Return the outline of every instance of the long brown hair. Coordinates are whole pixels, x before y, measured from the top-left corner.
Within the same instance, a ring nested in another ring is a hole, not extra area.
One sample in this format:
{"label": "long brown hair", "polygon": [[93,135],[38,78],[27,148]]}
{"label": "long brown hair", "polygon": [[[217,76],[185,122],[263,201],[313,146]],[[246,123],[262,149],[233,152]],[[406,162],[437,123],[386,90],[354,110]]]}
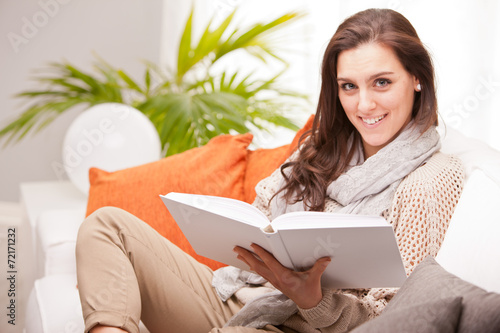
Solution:
{"label": "long brown hair", "polygon": [[[295,160],[283,164],[281,171],[286,183],[275,195],[284,191],[284,197],[289,204],[301,201],[312,211],[324,210],[327,187],[329,183],[339,177],[346,169],[356,147],[361,137],[347,117],[338,97],[337,68],[337,60],[340,52],[370,43],[379,43],[389,47],[393,50],[406,71],[417,78],[421,85],[421,91],[415,94],[412,116],[414,124],[425,130],[433,125],[437,125],[437,104],[434,83],[434,70],[431,58],[410,22],[398,12],[388,9],[368,9],[349,17],[340,25],[327,46],[322,63],[322,83],[317,110],[311,131],[305,133],[300,142],[301,147]],[[353,144],[348,143],[350,137],[354,140]]]}

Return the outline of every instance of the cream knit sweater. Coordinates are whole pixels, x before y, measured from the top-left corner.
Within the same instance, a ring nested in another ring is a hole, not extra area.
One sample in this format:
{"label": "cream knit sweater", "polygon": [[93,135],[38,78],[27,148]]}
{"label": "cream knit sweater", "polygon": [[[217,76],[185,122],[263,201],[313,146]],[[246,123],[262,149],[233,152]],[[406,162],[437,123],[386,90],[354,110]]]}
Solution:
{"label": "cream knit sweater", "polygon": [[[464,171],[460,160],[455,157],[446,155],[442,153],[435,153],[426,164],[420,167],[406,177],[399,186],[394,197],[390,211],[385,212],[384,216],[393,226],[407,275],[411,273],[416,265],[429,255],[435,256],[441,245],[451,217],[462,191],[464,180]],[[301,309],[283,324],[300,333],[318,332],[330,333],[345,332],[369,319],[378,316],[387,303],[395,294],[397,289],[374,289],[323,290],[323,298],[316,307],[309,309]],[[272,175],[260,182],[256,187],[257,196],[253,204],[270,218],[271,214],[268,204],[269,200],[277,190],[281,175],[278,168]],[[338,205],[334,200],[327,199],[325,211],[333,211]]]}

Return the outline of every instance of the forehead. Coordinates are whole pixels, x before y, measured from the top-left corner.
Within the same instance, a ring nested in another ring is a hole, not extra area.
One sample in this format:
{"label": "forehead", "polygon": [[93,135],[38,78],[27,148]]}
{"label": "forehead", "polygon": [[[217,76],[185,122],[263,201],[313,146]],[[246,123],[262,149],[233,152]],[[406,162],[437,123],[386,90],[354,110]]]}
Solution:
{"label": "forehead", "polygon": [[406,73],[406,71],[397,57],[394,51],[390,47],[377,43],[370,43],[361,45],[355,48],[343,51],[339,54],[337,64],[337,77],[342,78],[353,78],[370,76],[379,72],[383,72]]}

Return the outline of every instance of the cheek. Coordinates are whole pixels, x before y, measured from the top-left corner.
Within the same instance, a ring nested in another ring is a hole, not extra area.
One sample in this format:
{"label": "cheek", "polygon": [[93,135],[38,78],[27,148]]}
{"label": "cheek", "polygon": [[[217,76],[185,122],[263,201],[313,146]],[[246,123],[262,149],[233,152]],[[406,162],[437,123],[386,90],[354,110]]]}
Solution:
{"label": "cheek", "polygon": [[356,103],[355,98],[352,97],[354,96],[349,96],[345,94],[340,94],[339,97],[340,102],[346,114],[349,118],[354,117],[354,115],[356,111]]}
{"label": "cheek", "polygon": [[396,112],[398,117],[405,118],[410,114],[413,106],[414,98],[413,90],[409,89],[403,84],[399,89],[395,89],[381,95],[379,99],[379,105],[386,109]]}
{"label": "cheek", "polygon": [[412,105],[413,107],[413,101],[411,97],[405,96],[404,92],[394,93],[390,92],[379,99],[378,104],[382,109],[390,112],[391,118],[395,121],[397,125],[402,125],[398,123],[405,123],[411,115]]}
{"label": "cheek", "polygon": [[384,93],[383,93],[378,96],[377,101],[378,106],[386,110],[393,111],[397,111],[397,110],[401,105],[401,101],[404,100],[400,91],[389,91]]}

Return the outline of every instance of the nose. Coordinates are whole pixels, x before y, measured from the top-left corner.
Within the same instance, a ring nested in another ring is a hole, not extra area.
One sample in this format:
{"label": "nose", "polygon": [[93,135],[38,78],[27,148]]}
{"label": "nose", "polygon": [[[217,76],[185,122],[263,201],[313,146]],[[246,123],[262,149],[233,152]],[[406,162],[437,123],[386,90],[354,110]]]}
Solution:
{"label": "nose", "polygon": [[372,110],[376,108],[376,104],[370,91],[366,89],[360,89],[359,94],[358,106],[358,110],[361,112],[367,112]]}

